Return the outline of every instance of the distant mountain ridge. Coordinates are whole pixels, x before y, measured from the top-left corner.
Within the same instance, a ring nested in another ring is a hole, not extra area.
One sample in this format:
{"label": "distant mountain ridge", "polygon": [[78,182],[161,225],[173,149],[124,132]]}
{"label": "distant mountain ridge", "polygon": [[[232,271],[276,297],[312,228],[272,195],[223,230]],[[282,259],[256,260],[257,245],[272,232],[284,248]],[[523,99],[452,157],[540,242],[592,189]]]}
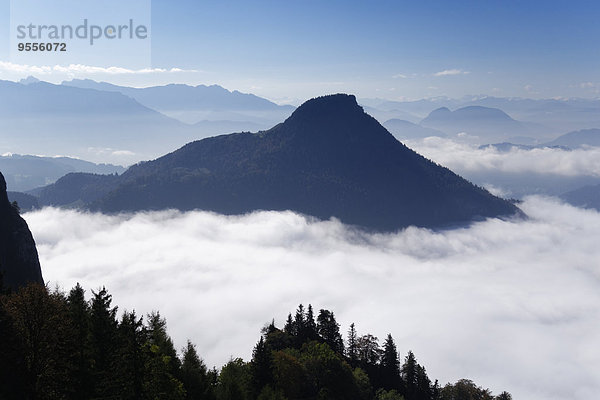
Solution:
{"label": "distant mountain ridge", "polygon": [[[195,124],[185,123],[173,117],[179,117],[178,110],[171,110],[173,115],[169,116],[137,101],[131,94],[154,99],[165,104],[173,104],[181,108],[185,104],[193,109],[196,97],[184,95],[191,89],[201,91],[199,87],[194,88],[183,85],[176,85],[144,89],[126,88],[105,84],[104,90],[68,85],[57,85],[29,79],[26,84],[0,80],[0,153],[43,154],[50,155],[67,154],[95,162],[109,162],[129,165],[141,160],[153,158],[179,147],[188,142],[213,135],[240,131],[259,130],[272,126],[271,119],[278,121],[290,114],[293,108],[274,104],[256,96],[227,91],[219,87],[203,87],[211,93],[214,91],[222,97],[219,109],[186,110],[199,118]],[[247,103],[255,104],[257,108],[239,109],[236,103],[241,106]],[[211,104],[220,104],[213,98],[204,98]],[[228,109],[227,102],[232,102]]]}
{"label": "distant mountain ridge", "polygon": [[247,122],[261,125],[274,123],[287,117],[295,108],[291,106],[280,106],[268,100],[252,94],[243,93],[236,90],[230,91],[218,85],[207,86],[203,85],[192,86],[183,84],[173,84],[141,88],[136,88],[114,85],[109,83],[90,80],[75,80],[65,81],[61,85],[111,92],[117,92],[132,98],[147,107],[188,123],[198,123],[203,121],[242,122]]}
{"label": "distant mountain ridge", "polygon": [[586,208],[592,208],[596,210],[600,211],[600,184],[596,185],[588,185],[578,189],[565,193],[560,196],[563,200],[574,206]]}
{"label": "distant mountain ridge", "polygon": [[547,146],[562,146],[567,147],[573,149],[589,146],[600,147],[600,129],[584,129],[586,130],[581,130],[567,133],[545,144]]}
{"label": "distant mountain ridge", "polygon": [[413,122],[397,119],[391,119],[384,122],[382,125],[399,140],[412,139],[418,139],[435,136],[438,137],[447,137],[446,134],[438,130],[424,127],[420,125],[412,123]]}
{"label": "distant mountain ridge", "polygon": [[[190,143],[178,150],[155,160],[133,166],[112,182],[75,173],[68,179],[76,179],[90,193],[97,189],[97,199],[85,203],[93,210],[112,212],[176,208],[182,210],[202,209],[227,214],[241,214],[257,210],[290,210],[323,219],[334,217],[345,223],[379,231],[393,231],[410,225],[436,227],[467,223],[480,218],[513,215],[519,212],[515,206],[466,181],[450,171],[422,157],[399,142],[384,128],[358,105],[354,96],[339,94],[309,100],[301,106],[283,123],[257,134],[239,133],[214,137]],[[61,190],[65,177],[39,194],[42,205]]]}
{"label": "distant mountain ridge", "polygon": [[468,106],[451,111],[446,107],[441,107],[433,111],[419,123],[423,126],[439,130],[453,136],[464,133],[470,136],[477,137],[486,142],[516,142],[520,144],[532,144],[536,142],[536,138],[540,133],[544,133],[543,127],[537,126],[515,120],[503,111],[499,109],[480,106]]}
{"label": "distant mountain ridge", "polygon": [[63,176],[71,172],[82,172],[104,174],[123,173],[126,169],[125,167],[111,164],[97,164],[82,160],[68,157],[47,157],[27,155],[12,154],[0,156],[0,169],[4,174],[9,189],[15,191],[23,192],[47,185],[54,182]]}
{"label": "distant mountain ridge", "polygon": [[414,121],[405,115],[411,115],[423,119],[432,111],[441,107],[446,107],[450,109],[457,109],[469,106],[479,106],[500,109],[516,120],[536,124],[544,127],[545,132],[540,132],[543,136],[554,135],[564,132],[600,127],[600,99],[569,98],[565,99],[539,99],[508,97],[497,97],[485,95],[469,95],[461,98],[436,97],[410,101],[393,101],[382,99],[361,99],[361,104],[366,104],[374,110],[374,116],[385,112],[385,117],[382,121],[393,118],[397,118]]}
{"label": "distant mountain ridge", "polygon": [[51,155],[68,154],[96,162],[119,161],[125,160],[129,163],[163,153],[165,150],[174,149],[200,136],[189,126],[142,105],[131,98],[117,92],[105,92],[40,82],[25,85],[6,81],[0,81],[0,153],[43,154]]}

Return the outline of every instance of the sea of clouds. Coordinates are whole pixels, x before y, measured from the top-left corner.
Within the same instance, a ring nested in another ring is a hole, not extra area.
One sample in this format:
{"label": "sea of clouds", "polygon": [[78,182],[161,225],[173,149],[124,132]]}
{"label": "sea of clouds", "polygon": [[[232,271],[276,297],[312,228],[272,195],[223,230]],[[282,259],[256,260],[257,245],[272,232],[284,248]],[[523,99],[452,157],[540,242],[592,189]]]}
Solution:
{"label": "sea of clouds", "polygon": [[509,151],[500,151],[493,147],[479,148],[479,145],[457,141],[452,139],[436,137],[427,137],[429,138],[402,141],[409,147],[426,157],[458,173],[491,171],[496,172],[550,174],[571,177],[585,175],[600,177],[600,147],[584,147],[573,150],[547,147],[543,148],[525,149],[514,148]]}
{"label": "sea of clouds", "polygon": [[371,333],[382,339],[391,332],[403,357],[410,348],[432,377],[443,384],[467,377],[497,393],[507,389],[517,400],[592,399],[600,392],[600,213],[577,209],[550,198],[528,197],[520,206],[529,217],[525,220],[490,219],[464,228],[444,231],[410,228],[395,234],[368,234],[355,231],[336,221],[317,221],[289,212],[259,212],[244,216],[228,217],[205,212],[168,211],[114,216],[48,208],[24,215],[37,241],[44,277],[52,286],[58,285],[67,291],[79,281],[89,292],[105,285],[119,307],[143,314],[159,309],[179,349],[189,337],[209,366],[222,366],[231,356],[249,359],[262,327],[273,318],[279,327],[300,302],[334,311],[345,337],[349,324],[355,321],[359,334]]}

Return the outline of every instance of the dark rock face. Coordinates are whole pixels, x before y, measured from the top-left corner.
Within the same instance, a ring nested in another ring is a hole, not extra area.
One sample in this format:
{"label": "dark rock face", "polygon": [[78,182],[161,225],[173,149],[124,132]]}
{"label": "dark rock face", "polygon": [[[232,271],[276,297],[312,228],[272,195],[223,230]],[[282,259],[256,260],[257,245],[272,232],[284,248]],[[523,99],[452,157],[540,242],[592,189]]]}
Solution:
{"label": "dark rock face", "polygon": [[3,275],[4,286],[14,289],[25,285],[29,283],[37,283],[44,284],[35,243],[31,233],[25,221],[11,204],[8,200],[6,182],[3,175],[0,172],[0,271]]}

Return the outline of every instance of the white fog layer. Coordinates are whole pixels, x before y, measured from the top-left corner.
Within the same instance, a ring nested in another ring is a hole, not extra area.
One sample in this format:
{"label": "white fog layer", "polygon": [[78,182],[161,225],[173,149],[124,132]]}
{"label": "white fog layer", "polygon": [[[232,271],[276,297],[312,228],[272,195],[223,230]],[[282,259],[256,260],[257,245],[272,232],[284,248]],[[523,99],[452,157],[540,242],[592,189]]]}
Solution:
{"label": "white fog layer", "polygon": [[[396,234],[366,235],[350,231],[337,221],[318,222],[290,212],[262,212],[235,218],[203,212],[182,213],[174,211],[109,216],[48,208],[24,215],[36,239],[45,281],[68,290],[78,282],[89,292],[105,285],[119,309],[136,310],[140,315],[159,309],[179,349],[191,338],[208,365],[220,367],[232,356],[248,360],[262,326],[273,318],[281,328],[286,316],[301,303],[334,311],[344,337],[351,322],[355,322],[359,334],[371,333],[383,340],[387,333],[392,333],[402,357],[412,349],[432,379],[439,379],[442,384],[466,377],[496,393],[507,389],[517,400],[592,399],[600,392],[600,213],[570,207],[550,198],[530,197],[520,206],[530,219],[517,221],[487,220],[463,229],[437,232],[412,227]],[[448,152],[445,160],[420,148],[423,153],[453,168],[451,157],[467,162],[501,164],[496,155],[483,152],[480,158]],[[598,161],[576,157],[568,164],[552,162],[555,153],[549,152],[548,163],[568,174],[572,168],[600,172]]]}
{"label": "white fog layer", "polygon": [[531,150],[514,148],[509,151],[503,152],[491,147],[480,149],[478,145],[457,142],[450,139],[435,137],[429,137],[424,139],[403,141],[408,146],[426,157],[459,173],[476,171],[480,172],[491,171],[495,172],[552,174],[571,177],[583,175],[600,176],[600,147],[590,147],[572,150],[557,148],[536,148]]}

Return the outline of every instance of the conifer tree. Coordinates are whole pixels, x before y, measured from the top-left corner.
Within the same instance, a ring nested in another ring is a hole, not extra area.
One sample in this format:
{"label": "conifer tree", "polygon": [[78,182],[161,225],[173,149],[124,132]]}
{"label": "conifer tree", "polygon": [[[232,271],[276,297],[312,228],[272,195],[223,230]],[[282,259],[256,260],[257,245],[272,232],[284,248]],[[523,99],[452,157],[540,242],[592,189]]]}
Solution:
{"label": "conifer tree", "polygon": [[409,351],[405,359],[401,369],[401,373],[405,387],[405,391],[404,393],[407,400],[415,400],[417,395],[418,375],[418,364],[415,357],[413,352]]}
{"label": "conifer tree", "polygon": [[92,383],[92,355],[91,332],[91,314],[90,306],[85,299],[85,291],[78,282],[75,287],[71,289],[67,298],[67,306],[70,318],[73,325],[73,330],[74,358],[73,363],[74,369],[71,378],[73,389],[73,396],[76,398],[87,398],[91,395]]}
{"label": "conifer tree", "polygon": [[318,337],[314,314],[313,309],[311,304],[309,304],[306,315],[305,328],[305,340],[314,340]]}
{"label": "conifer tree", "polygon": [[271,351],[268,347],[263,337],[261,336],[253,351],[253,356],[250,365],[251,384],[253,397],[257,397],[265,386],[272,384],[273,380],[272,367],[272,358]]}
{"label": "conifer tree", "polygon": [[147,341],[147,334],[141,318],[138,318],[134,312],[125,312],[122,317],[118,329],[118,343],[117,360],[115,363],[115,368],[117,372],[118,386],[118,392],[121,399],[138,399],[143,397],[143,390],[146,361],[146,355],[144,351],[144,346]]}
{"label": "conifer tree", "polygon": [[116,317],[118,307],[111,307],[112,297],[104,287],[97,292],[92,291],[90,324],[91,328],[91,352],[94,362],[92,371],[94,396],[99,398],[115,396],[117,393],[117,379],[114,366],[118,358],[115,344],[117,340],[117,329],[118,323]]}
{"label": "conifer tree", "polygon": [[293,319],[291,313],[289,313],[287,318],[286,323],[284,326],[284,332],[291,336],[295,336],[297,332],[296,331]]}
{"label": "conifer tree", "polygon": [[381,367],[382,387],[387,390],[390,390],[394,389],[398,391],[402,389],[400,373],[400,364],[396,346],[392,337],[389,333],[384,343],[383,353],[381,359]]}
{"label": "conifer tree", "polygon": [[166,330],[166,321],[162,318],[158,312],[152,312],[148,317],[147,329],[148,333],[148,341],[146,345],[148,350],[147,363],[147,375],[144,384],[144,389],[149,396],[153,398],[178,399],[183,399],[185,395],[185,391],[183,385],[179,379],[180,369],[180,362],[177,356],[173,343]]}
{"label": "conifer tree", "polygon": [[198,355],[195,346],[188,340],[187,344],[183,351],[181,371],[182,382],[186,393],[186,399],[193,400],[209,400],[214,398],[211,383],[209,379],[207,368],[202,360]]}
{"label": "conifer tree", "polygon": [[357,365],[358,357],[358,342],[357,344],[358,339],[354,323],[351,323],[348,333],[347,357],[349,357],[350,365],[354,367]]}
{"label": "conifer tree", "polygon": [[339,325],[335,319],[334,313],[328,310],[321,309],[317,318],[317,331],[322,340],[330,346],[332,350],[339,354],[344,354],[344,346],[342,338],[339,331]]}

